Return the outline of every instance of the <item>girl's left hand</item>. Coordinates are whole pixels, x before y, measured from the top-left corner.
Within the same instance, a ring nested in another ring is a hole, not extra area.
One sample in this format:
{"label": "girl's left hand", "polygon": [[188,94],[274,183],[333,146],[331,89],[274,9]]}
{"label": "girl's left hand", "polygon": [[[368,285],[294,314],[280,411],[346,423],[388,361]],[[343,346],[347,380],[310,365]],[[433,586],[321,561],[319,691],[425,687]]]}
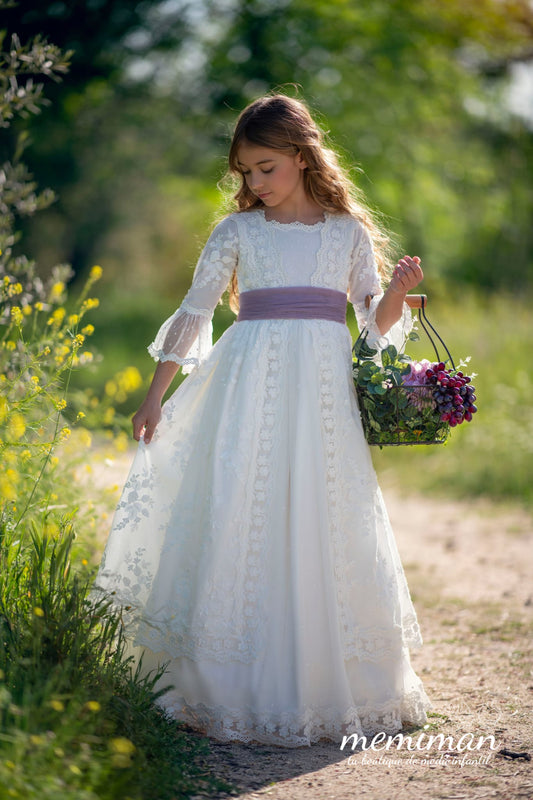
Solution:
{"label": "girl's left hand", "polygon": [[410,290],[416,287],[423,279],[423,272],[420,265],[420,258],[416,256],[414,257],[406,256],[400,260],[394,268],[392,278],[390,282],[390,287],[398,293],[405,294]]}

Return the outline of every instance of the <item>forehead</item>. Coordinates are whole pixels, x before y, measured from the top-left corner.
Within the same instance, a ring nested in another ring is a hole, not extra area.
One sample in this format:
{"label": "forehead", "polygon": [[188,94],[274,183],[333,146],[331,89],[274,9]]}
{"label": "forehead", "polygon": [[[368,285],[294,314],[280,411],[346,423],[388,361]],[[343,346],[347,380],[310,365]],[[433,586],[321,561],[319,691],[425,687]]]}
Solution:
{"label": "forehead", "polygon": [[240,165],[245,166],[253,166],[270,161],[278,160],[287,156],[279,151],[266,147],[243,142],[237,149],[237,159]]}

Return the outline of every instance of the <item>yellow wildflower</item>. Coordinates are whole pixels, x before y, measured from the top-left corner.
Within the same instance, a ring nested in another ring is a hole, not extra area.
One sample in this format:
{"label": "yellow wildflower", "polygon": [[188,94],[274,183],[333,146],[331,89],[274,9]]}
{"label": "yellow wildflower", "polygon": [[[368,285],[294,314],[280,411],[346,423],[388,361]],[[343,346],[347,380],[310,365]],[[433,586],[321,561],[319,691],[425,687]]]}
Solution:
{"label": "yellow wildflower", "polygon": [[58,495],[55,493],[51,493],[50,498],[52,501],[53,502],[57,501],[58,499]]}
{"label": "yellow wildflower", "polygon": [[13,283],[15,284],[8,285],[4,284],[6,291],[8,297],[12,297],[18,295],[22,293],[23,289],[22,285],[19,283]]}
{"label": "yellow wildflower", "polygon": [[86,335],[91,335],[93,334],[95,329],[93,325],[92,324],[88,324],[82,329],[82,333]]}
{"label": "yellow wildflower", "polygon": [[135,745],[128,739],[124,737],[117,737],[110,740],[109,747],[112,753],[112,763],[114,767],[121,768],[128,768],[131,764],[132,757],[136,750]]}
{"label": "yellow wildflower", "polygon": [[64,711],[65,710],[65,706],[63,702],[59,700],[54,700],[49,701],[49,706],[54,710],[60,712]]}
{"label": "yellow wildflower", "polygon": [[65,426],[61,429],[60,434],[60,440],[63,441],[67,439],[68,439],[71,434],[71,429]]}
{"label": "yellow wildflower", "polygon": [[5,419],[7,415],[8,411],[8,403],[6,398],[2,396],[1,398],[0,396],[0,423],[2,423]]}
{"label": "yellow wildflower", "polygon": [[22,326],[23,319],[23,315],[21,310],[19,306],[13,306],[11,309],[11,317],[14,324],[18,327]]}
{"label": "yellow wildflower", "polygon": [[115,408],[111,407],[110,407],[105,411],[104,416],[104,424],[109,425],[113,422],[115,415]]}
{"label": "yellow wildflower", "polygon": [[103,272],[102,267],[98,265],[95,265],[91,268],[89,277],[92,283],[93,282],[99,280],[102,276]]}
{"label": "yellow wildflower", "polygon": [[27,449],[26,449],[22,451],[21,456],[22,460],[25,461],[29,460],[31,457],[31,451]]}
{"label": "yellow wildflower", "polygon": [[25,421],[23,415],[18,412],[15,412],[10,419],[8,423],[8,435],[12,437],[17,440],[23,436],[26,429]]}
{"label": "yellow wildflower", "polygon": [[24,316],[29,316],[32,314],[32,310],[31,305],[24,305],[22,309]]}
{"label": "yellow wildflower", "polygon": [[88,701],[85,703],[85,707],[89,710],[96,713],[97,712],[101,710],[101,706],[99,702],[97,701],[91,700],[93,701]]}
{"label": "yellow wildflower", "polygon": [[7,475],[0,475],[0,497],[7,501],[12,501],[16,500],[17,496],[16,488],[12,482]]}
{"label": "yellow wildflower", "polygon": [[87,298],[82,304],[81,308],[81,312],[83,313],[90,310],[97,308],[99,306],[99,302],[98,298]]}
{"label": "yellow wildflower", "polygon": [[42,354],[46,356],[50,354],[51,350],[49,346],[45,346],[45,347],[42,352]]}
{"label": "yellow wildflower", "polygon": [[110,397],[112,397],[117,393],[118,387],[114,380],[110,380],[106,382],[105,387],[105,393]]}
{"label": "yellow wildflower", "polygon": [[83,411],[79,411],[76,418],[76,421],[78,421],[82,420],[86,416],[84,412]]}
{"label": "yellow wildflower", "polygon": [[45,616],[45,613],[41,607],[36,606],[36,607],[33,608],[33,611],[34,615],[41,618]]}
{"label": "yellow wildflower", "polygon": [[118,753],[125,755],[130,755],[134,753],[136,749],[135,745],[128,739],[124,737],[116,737],[111,739],[109,743],[109,747],[113,752]]}
{"label": "yellow wildflower", "polygon": [[85,339],[85,337],[81,334],[77,334],[73,339],[73,347],[78,348],[82,345]]}
{"label": "yellow wildflower", "polygon": [[83,364],[92,362],[94,357],[92,352],[88,351],[84,351],[81,355],[79,361]]}
{"label": "yellow wildflower", "polygon": [[123,392],[130,393],[135,391],[142,386],[142,377],[139,371],[136,367],[130,366],[118,373],[116,377],[118,381],[119,385]]}
{"label": "yellow wildflower", "polygon": [[9,351],[14,351],[16,347],[16,343],[14,341],[10,340],[8,340],[5,344],[6,349]]}
{"label": "yellow wildflower", "polygon": [[59,410],[63,410],[66,406],[67,404],[65,399],[61,399],[56,402],[56,409]]}
{"label": "yellow wildflower", "polygon": [[59,458],[56,456],[52,456],[50,459],[50,463],[52,467],[53,467],[57,466],[59,462]]}
{"label": "yellow wildflower", "polygon": [[31,378],[31,382],[38,386],[39,383],[39,378],[37,375],[33,375]]}
{"label": "yellow wildflower", "polygon": [[74,326],[78,324],[79,320],[79,316],[77,314],[73,314],[68,317],[68,324],[72,326]]}
{"label": "yellow wildflower", "polygon": [[66,313],[65,309],[62,307],[58,307],[60,308],[55,309],[51,316],[46,323],[49,325],[54,325],[58,327],[62,323]]}
{"label": "yellow wildflower", "polygon": [[75,775],[79,776],[83,775],[81,770],[78,766],[74,764],[70,764],[69,766],[69,770]]}
{"label": "yellow wildflower", "polygon": [[18,456],[14,449],[6,449],[3,454],[3,459],[5,463],[11,466],[17,465]]}
{"label": "yellow wildflower", "polygon": [[39,301],[38,301],[34,303],[34,309],[37,311],[42,311],[44,306],[43,307],[43,303]]}
{"label": "yellow wildflower", "polygon": [[50,298],[49,296],[50,301],[59,300],[62,296],[65,289],[65,285],[63,281],[58,281],[51,287],[50,294]]}

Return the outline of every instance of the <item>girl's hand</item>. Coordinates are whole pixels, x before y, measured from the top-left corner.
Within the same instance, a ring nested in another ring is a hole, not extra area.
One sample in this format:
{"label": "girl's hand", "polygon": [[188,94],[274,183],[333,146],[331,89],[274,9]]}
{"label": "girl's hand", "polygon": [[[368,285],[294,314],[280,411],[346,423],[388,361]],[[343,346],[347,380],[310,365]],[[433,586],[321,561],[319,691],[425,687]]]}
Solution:
{"label": "girl's hand", "polygon": [[416,256],[412,258],[410,256],[406,256],[399,260],[394,269],[392,277],[389,285],[392,290],[400,294],[405,294],[410,290],[416,287],[423,279],[423,272],[420,266],[420,258]]}
{"label": "girl's hand", "polygon": [[144,429],[144,441],[147,445],[151,440],[155,429],[161,418],[161,402],[147,398],[143,403],[132,419],[133,429],[133,438],[138,442]]}

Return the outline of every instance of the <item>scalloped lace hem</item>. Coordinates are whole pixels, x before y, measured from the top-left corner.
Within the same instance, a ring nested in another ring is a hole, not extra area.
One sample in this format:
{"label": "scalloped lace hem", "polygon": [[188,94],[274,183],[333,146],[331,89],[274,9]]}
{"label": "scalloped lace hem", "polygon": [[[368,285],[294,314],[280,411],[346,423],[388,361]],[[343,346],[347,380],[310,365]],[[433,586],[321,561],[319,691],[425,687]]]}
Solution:
{"label": "scalloped lace hem", "polygon": [[337,742],[340,746],[344,736],[371,737],[382,732],[388,735],[398,734],[405,726],[419,727],[427,723],[427,711],[434,707],[421,686],[400,698],[391,700],[378,706],[353,706],[343,711],[336,708],[310,706],[298,712],[284,711],[256,711],[248,707],[241,710],[203,704],[190,705],[177,692],[169,691],[156,701],[172,718],[188,725],[196,731],[221,743],[235,742],[290,747],[309,746],[324,740]]}
{"label": "scalloped lace hem", "polygon": [[184,357],[180,357],[172,353],[165,354],[162,349],[157,349],[151,345],[147,348],[150,355],[156,360],[162,362],[171,361],[182,366],[197,367],[200,363],[200,359],[191,357],[190,358]]}

